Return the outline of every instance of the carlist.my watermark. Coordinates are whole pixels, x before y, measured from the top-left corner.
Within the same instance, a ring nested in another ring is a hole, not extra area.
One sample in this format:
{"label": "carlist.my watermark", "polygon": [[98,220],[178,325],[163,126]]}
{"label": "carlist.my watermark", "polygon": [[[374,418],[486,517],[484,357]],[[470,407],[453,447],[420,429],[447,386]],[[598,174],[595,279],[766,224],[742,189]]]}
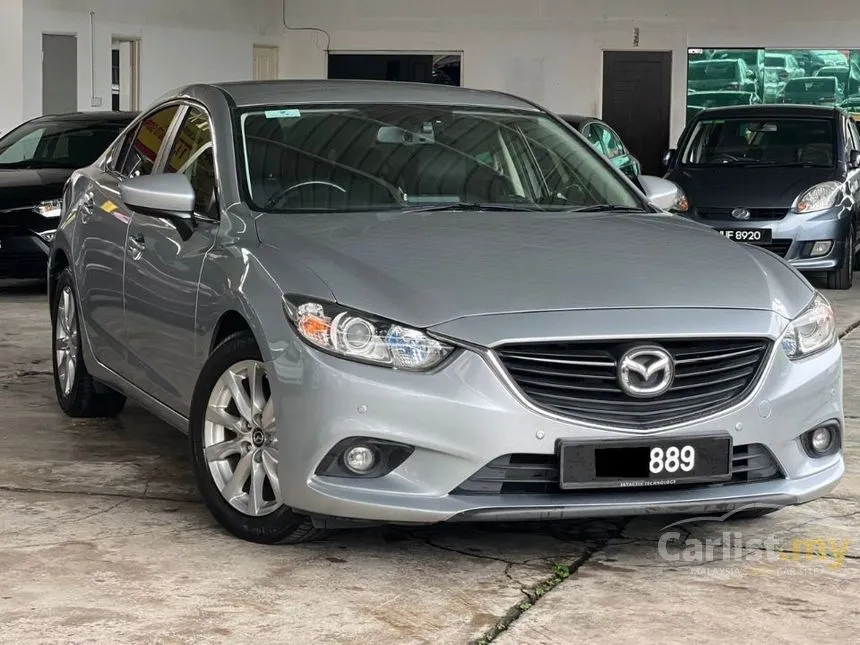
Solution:
{"label": "carlist.my watermark", "polygon": [[[849,539],[824,535],[783,537],[772,535],[764,536],[747,536],[740,530],[727,530],[705,537],[694,537],[681,528],[686,524],[713,522],[721,523],[731,519],[733,515],[748,509],[761,509],[763,505],[757,504],[733,510],[721,516],[709,516],[689,518],[664,526],[657,545],[658,555],[665,561],[683,564],[729,564],[737,561],[782,564],[806,562],[817,562],[831,569],[838,569],[844,566],[850,545]],[[707,574],[727,577],[740,576],[743,570],[736,567],[727,567],[719,570],[710,570]],[[791,568],[786,568],[785,575],[793,575]],[[795,573],[800,572],[801,568],[794,568]]]}

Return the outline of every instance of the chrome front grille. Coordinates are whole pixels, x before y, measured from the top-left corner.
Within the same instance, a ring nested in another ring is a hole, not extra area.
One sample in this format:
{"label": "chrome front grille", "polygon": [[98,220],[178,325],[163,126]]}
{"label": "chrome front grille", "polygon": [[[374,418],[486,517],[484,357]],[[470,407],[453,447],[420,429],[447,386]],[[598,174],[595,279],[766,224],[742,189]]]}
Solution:
{"label": "chrome front grille", "polygon": [[[552,454],[509,454],[495,459],[452,491],[452,495],[545,494],[583,495],[593,491],[562,490],[559,485],[559,456]],[[728,481],[705,486],[716,486],[772,480],[783,476],[770,451],[760,444],[734,446],[732,460],[732,478]],[[612,489],[623,495],[630,495],[634,488]],[[702,486],[702,484],[691,484],[691,486]]]}
{"label": "chrome front grille", "polygon": [[496,351],[499,360],[527,399],[541,409],[569,418],[618,428],[649,429],[674,425],[719,412],[742,400],[753,388],[766,362],[772,342],[764,339],[702,339],[686,340],[646,341],[650,345],[659,345],[671,354],[675,368],[674,380],[670,388],[660,396],[649,399],[631,397],[622,390],[617,381],[618,363],[624,351],[641,343],[629,341],[559,342],[504,345]]}

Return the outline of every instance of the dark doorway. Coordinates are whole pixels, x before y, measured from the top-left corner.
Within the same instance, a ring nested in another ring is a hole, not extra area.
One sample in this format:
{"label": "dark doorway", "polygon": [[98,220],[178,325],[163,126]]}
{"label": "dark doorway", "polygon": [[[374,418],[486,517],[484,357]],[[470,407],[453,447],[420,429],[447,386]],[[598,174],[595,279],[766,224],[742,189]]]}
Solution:
{"label": "dark doorway", "polygon": [[328,58],[328,79],[377,80],[431,83],[460,86],[460,55],[406,54],[330,54]]}
{"label": "dark doorway", "polygon": [[624,142],[641,164],[643,174],[663,175],[662,157],[670,145],[671,78],[672,58],[671,52],[606,51],[604,55],[603,82],[603,119],[618,132]]}

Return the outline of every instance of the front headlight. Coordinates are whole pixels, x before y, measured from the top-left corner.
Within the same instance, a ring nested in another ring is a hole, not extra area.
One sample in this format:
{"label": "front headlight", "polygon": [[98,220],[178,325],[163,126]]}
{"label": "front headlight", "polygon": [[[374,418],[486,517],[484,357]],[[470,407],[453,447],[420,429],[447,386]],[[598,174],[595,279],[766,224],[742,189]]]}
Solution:
{"label": "front headlight", "polygon": [[427,371],[440,363],[452,352],[454,348],[430,337],[421,331],[368,315],[351,311],[334,304],[284,297],[284,310],[302,338],[313,346],[348,359],[410,371]]}
{"label": "front headlight", "polygon": [[674,213],[683,214],[688,212],[689,208],[689,202],[687,197],[683,190],[679,187],[673,206],[669,210]]}
{"label": "front headlight", "polygon": [[810,213],[824,211],[833,207],[840,195],[842,186],[840,182],[834,181],[828,181],[816,185],[803,192],[797,197],[792,206],[792,211],[796,213]]}
{"label": "front headlight", "polygon": [[837,337],[834,313],[829,303],[821,294],[817,294],[810,305],[796,318],[789,325],[783,335],[781,343],[784,352],[788,358],[794,360],[806,357],[829,348],[837,342]]}
{"label": "front headlight", "polygon": [[62,200],[59,199],[53,200],[44,201],[34,207],[34,211],[38,214],[46,218],[60,218],[62,211]]}

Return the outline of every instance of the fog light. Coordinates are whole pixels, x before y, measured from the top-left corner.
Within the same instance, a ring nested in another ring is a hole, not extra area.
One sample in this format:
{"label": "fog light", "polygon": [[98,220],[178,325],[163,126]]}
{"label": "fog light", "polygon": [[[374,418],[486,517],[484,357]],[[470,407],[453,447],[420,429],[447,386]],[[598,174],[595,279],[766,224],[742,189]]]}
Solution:
{"label": "fog light", "polygon": [[813,449],[816,453],[822,454],[827,452],[833,443],[833,434],[830,428],[826,427],[822,427],[813,431],[810,442]]}
{"label": "fog light", "polygon": [[351,471],[357,474],[365,474],[372,470],[376,462],[376,456],[373,450],[369,447],[362,445],[358,445],[348,449],[345,453],[344,458],[344,465]]}
{"label": "fog light", "polygon": [[814,243],[810,252],[810,257],[818,257],[826,255],[830,252],[833,247],[833,242],[828,240],[826,241],[817,241]]}

